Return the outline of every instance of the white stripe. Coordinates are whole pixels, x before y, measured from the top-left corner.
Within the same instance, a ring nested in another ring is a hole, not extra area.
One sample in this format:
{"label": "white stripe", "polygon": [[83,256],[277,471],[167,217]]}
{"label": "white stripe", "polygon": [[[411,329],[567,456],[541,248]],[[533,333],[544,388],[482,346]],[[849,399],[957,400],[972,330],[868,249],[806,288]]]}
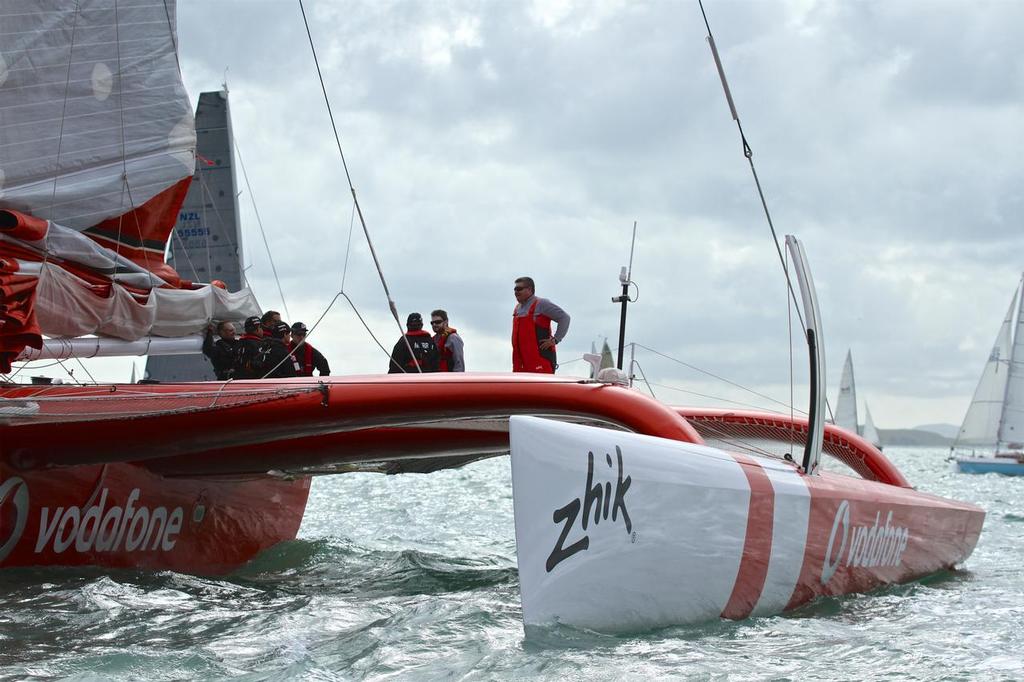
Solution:
{"label": "white stripe", "polygon": [[790,467],[784,469],[765,466],[765,470],[774,489],[774,509],[771,553],[764,588],[752,615],[767,615],[780,613],[790,601],[802,568],[808,529],[810,506],[810,494],[803,477]]}

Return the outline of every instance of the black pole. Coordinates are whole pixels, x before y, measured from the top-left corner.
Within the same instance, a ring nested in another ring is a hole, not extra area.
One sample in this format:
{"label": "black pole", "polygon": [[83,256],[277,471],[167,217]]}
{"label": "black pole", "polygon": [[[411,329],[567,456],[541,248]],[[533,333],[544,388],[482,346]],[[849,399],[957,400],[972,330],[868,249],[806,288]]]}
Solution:
{"label": "black pole", "polygon": [[627,281],[622,283],[622,296],[613,298],[613,302],[621,301],[620,326],[619,330],[618,349],[617,368],[621,371],[623,367],[624,349],[624,338],[626,323],[627,307],[629,300],[628,292],[629,282]]}

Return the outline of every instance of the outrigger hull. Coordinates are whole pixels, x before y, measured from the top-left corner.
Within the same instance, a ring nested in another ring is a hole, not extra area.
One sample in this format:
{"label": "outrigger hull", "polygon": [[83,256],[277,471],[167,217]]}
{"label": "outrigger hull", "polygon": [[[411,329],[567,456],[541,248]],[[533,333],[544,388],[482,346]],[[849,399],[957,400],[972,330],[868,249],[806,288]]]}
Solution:
{"label": "outrigger hull", "polygon": [[897,486],[838,474],[804,475],[790,462],[657,438],[516,416],[511,425],[513,493],[524,621],[528,627],[558,623],[606,632],[631,631],[724,618],[734,619],[785,612],[820,596],[869,591],[883,585],[909,581],[961,563],[973,552],[985,515],[979,508]]}

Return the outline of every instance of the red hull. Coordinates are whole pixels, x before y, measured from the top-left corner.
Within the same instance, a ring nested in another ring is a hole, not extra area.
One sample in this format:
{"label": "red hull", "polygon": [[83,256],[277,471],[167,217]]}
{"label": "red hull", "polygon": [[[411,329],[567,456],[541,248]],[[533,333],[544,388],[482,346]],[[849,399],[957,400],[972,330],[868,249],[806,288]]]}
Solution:
{"label": "red hull", "polygon": [[[358,470],[396,472],[446,469],[507,451],[509,414],[557,415],[684,442],[711,442],[728,451],[745,438],[783,443],[786,453],[800,450],[807,423],[770,414],[718,410],[674,409],[627,389],[557,376],[449,375],[346,377],[285,381],[160,385],[13,387],[0,389],[0,444],[0,566],[95,565],[220,574],[238,567],[272,544],[295,537],[308,497],[309,474]],[[828,426],[824,451],[849,465],[866,480],[826,475],[805,477],[812,499],[806,562],[793,605],[818,595],[867,590],[881,583],[912,578],[963,561],[975,544],[983,516],[979,509],[908,491],[908,482],[883,454],[856,436]],[[916,527],[935,529],[913,537],[929,538],[927,546],[911,540],[903,568],[845,572],[841,565],[823,583],[818,555],[822,554],[842,499],[848,500],[849,528],[874,520],[871,504],[862,513],[858,499],[904,508]],[[763,518],[764,499],[751,497],[752,518]],[[270,471],[291,472],[296,481],[266,475]]]}
{"label": "red hull", "polygon": [[282,541],[294,539],[301,522],[309,492],[310,477],[286,480],[263,476],[240,479],[198,479],[164,478],[133,464],[88,465],[47,471],[15,472],[0,463],[0,566],[11,567],[60,565],[167,570],[200,574],[223,574],[240,567],[263,550]]}

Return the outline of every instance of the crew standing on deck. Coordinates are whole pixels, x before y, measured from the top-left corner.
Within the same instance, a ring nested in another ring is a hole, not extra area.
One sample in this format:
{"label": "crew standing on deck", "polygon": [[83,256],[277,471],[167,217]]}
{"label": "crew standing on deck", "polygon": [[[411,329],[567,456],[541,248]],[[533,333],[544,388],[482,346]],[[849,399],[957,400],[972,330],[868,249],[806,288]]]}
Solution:
{"label": "crew standing on deck", "polygon": [[272,324],[268,335],[264,336],[260,349],[261,357],[261,378],[287,378],[296,376],[295,360],[288,348],[287,344],[290,340],[291,328],[284,322],[277,322]]}
{"label": "crew standing on deck", "polygon": [[[220,380],[226,380],[231,378],[239,341],[236,337],[236,331],[233,322],[224,320],[215,326],[210,325],[207,330],[201,351],[210,359],[216,378]],[[214,328],[218,337],[214,340]]]}
{"label": "crew standing on deck", "polygon": [[[395,344],[391,357],[388,373],[404,373],[437,372],[439,365],[439,353],[436,345],[429,332],[424,331],[422,318],[419,313],[411,313],[407,319],[407,333]],[[413,353],[410,357],[410,347]]]}
{"label": "crew standing on deck", "polygon": [[234,368],[232,372],[232,379],[257,379],[262,377],[260,364],[261,360],[260,348],[263,338],[263,329],[260,317],[253,316],[246,319],[243,328],[243,334],[238,341],[234,361]]}
{"label": "crew standing on deck", "polygon": [[435,334],[433,338],[439,352],[439,371],[465,372],[464,354],[464,344],[456,329],[448,326],[448,314],[443,309],[438,309],[431,312],[431,327]]}
{"label": "crew standing on deck", "polygon": [[[570,315],[549,300],[535,296],[535,281],[529,277],[520,277],[515,280],[514,293],[517,303],[513,313],[512,344],[512,358],[513,372],[553,373],[557,367],[556,345],[566,336],[570,322]],[[551,327],[552,321],[557,325],[553,335]]]}
{"label": "crew standing on deck", "polygon": [[308,329],[302,322],[297,322],[291,325],[292,344],[288,347],[297,362],[297,370],[298,376],[313,376],[314,368],[320,376],[328,376],[330,372],[329,364],[324,356],[306,340]]}

